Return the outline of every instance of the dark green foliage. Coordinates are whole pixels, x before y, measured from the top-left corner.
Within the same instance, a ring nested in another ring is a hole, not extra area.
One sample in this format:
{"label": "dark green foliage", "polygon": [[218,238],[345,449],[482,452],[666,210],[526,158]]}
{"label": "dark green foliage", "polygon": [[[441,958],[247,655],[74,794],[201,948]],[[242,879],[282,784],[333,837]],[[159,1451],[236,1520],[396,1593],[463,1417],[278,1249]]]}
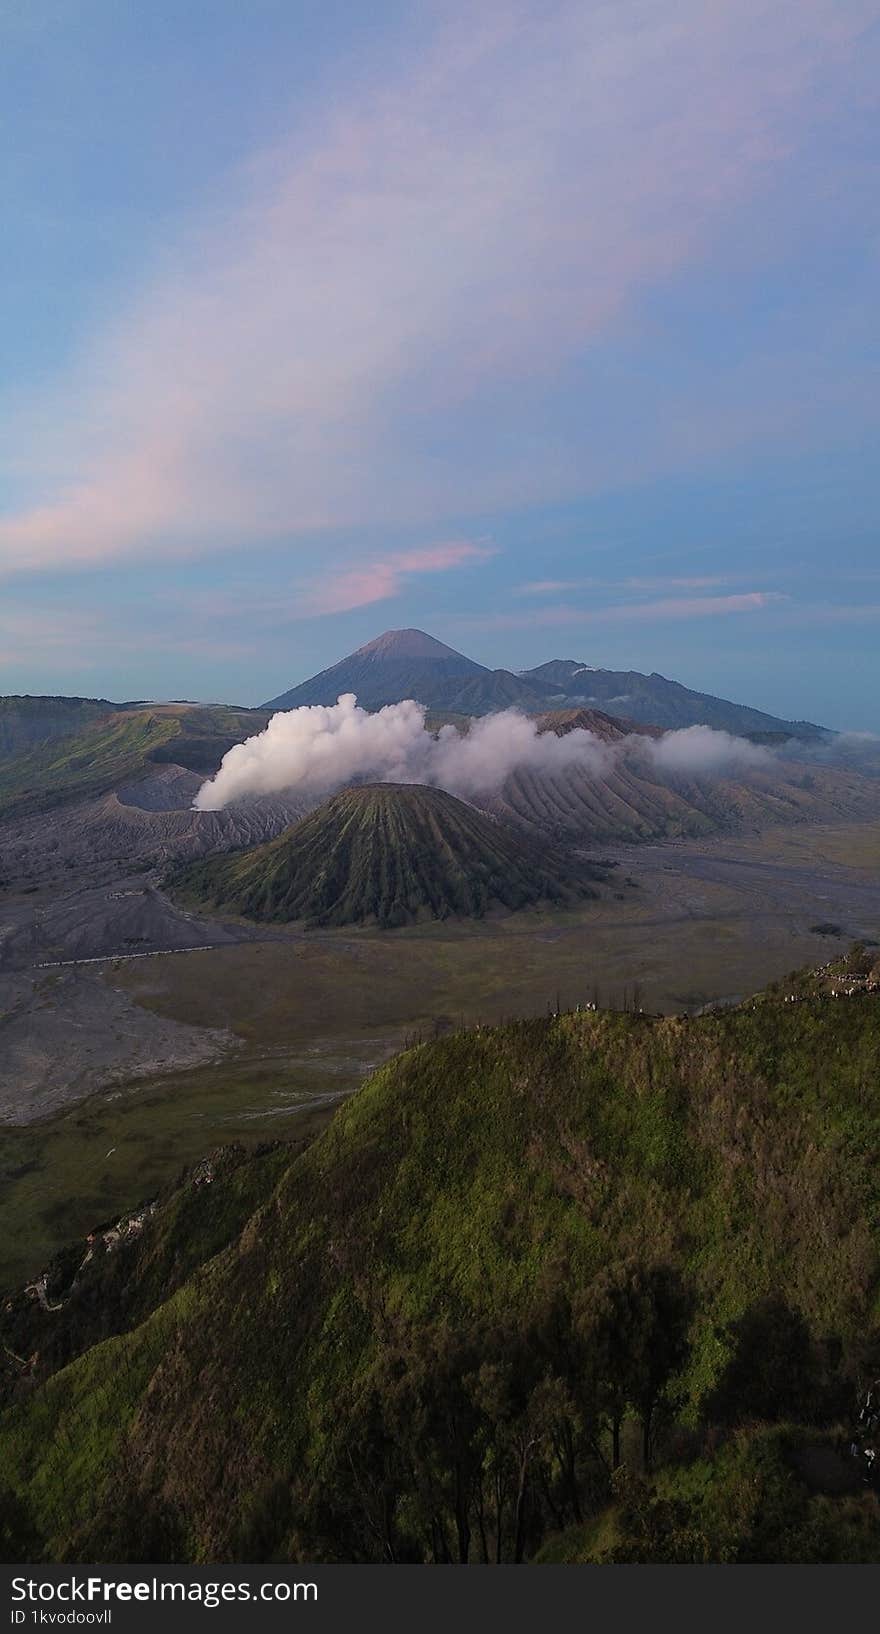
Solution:
{"label": "dark green foliage", "polygon": [[846,1399],[828,1402],[822,1381],[828,1378],[829,1370],[822,1367],[822,1359],[803,1314],[790,1308],[780,1294],[771,1294],[751,1305],[726,1331],[726,1342],[731,1348],[728,1363],[708,1406],[712,1417],[722,1422],[737,1423],[756,1419],[774,1421],[795,1411],[803,1421],[812,1421],[833,1408],[846,1412]]}
{"label": "dark green foliage", "polygon": [[641,1425],[643,1466],[650,1471],[653,1456],[652,1435],[655,1414],[668,1383],[683,1364],[687,1354],[687,1333],[693,1302],[678,1273],[667,1265],[647,1265],[634,1260],[609,1267],[579,1298],[583,1327],[597,1382],[597,1410],[605,1412],[611,1431],[611,1468],[616,1469],[620,1462],[620,1428],[628,1407],[637,1412]]}
{"label": "dark green foliage", "polygon": [[375,784],[342,792],[275,840],[242,854],[203,861],[176,870],[171,882],[186,897],[216,909],[259,920],[304,920],[314,926],[372,922],[390,930],[421,918],[482,917],[493,905],[515,910],[544,900],[562,904],[595,895],[596,866],[576,859],[565,860],[532,841],[522,839],[442,790],[414,785]]}
{"label": "dark green foliage", "polygon": [[0,1341],[8,1361],[20,1360],[0,1373],[0,1402],[32,1389],[90,1347],[143,1321],[201,1266],[236,1237],[291,1160],[291,1148],[277,1143],[246,1152],[240,1145],[220,1148],[155,1199],[155,1210],[135,1232],[106,1248],[103,1236],[118,1224],[112,1219],[95,1228],[89,1242],[78,1241],[56,1257],[44,1274],[48,1309],[23,1289],[7,1297],[0,1309]]}
{"label": "dark green foliage", "polygon": [[179,1515],[158,1493],[145,1491],[138,1480],[136,1471],[119,1468],[116,1500],[85,1521],[74,1533],[62,1550],[58,1563],[86,1561],[100,1563],[127,1564],[174,1564],[188,1562],[188,1539]]}
{"label": "dark green foliage", "polygon": [[429,1561],[536,1559],[741,1561],[880,1559],[876,1501],[856,1463],[834,1449],[878,1353],[880,1073],[880,998],[865,989],[835,1003],[813,976],[796,1004],[754,1000],[737,1010],[691,1020],[589,1012],[452,1035],[409,1051],[372,1077],[308,1151],[262,1176],[259,1204],[237,1237],[170,1288],[138,1323],[84,1352],[5,1413],[2,1426],[4,1464],[47,1554],[73,1559],[133,1547],[115,1512],[121,1487],[141,1493],[159,1539],[199,1560],[246,1558]]}
{"label": "dark green foliage", "polygon": [[40,1559],[42,1550],[42,1540],[32,1518],[29,1507],[17,1491],[0,1479],[0,1563],[5,1565],[34,1562]]}
{"label": "dark green foliage", "polygon": [[793,1468],[793,1453],[803,1433],[792,1427],[743,1431],[722,1447],[715,1457],[672,1468],[654,1483],[622,1468],[614,1479],[614,1505],[592,1526],[551,1541],[540,1557],[545,1561],[622,1564],[822,1564],[876,1562],[880,1553],[880,1521],[876,1496],[863,1490],[833,1502],[827,1496],[812,1494]]}

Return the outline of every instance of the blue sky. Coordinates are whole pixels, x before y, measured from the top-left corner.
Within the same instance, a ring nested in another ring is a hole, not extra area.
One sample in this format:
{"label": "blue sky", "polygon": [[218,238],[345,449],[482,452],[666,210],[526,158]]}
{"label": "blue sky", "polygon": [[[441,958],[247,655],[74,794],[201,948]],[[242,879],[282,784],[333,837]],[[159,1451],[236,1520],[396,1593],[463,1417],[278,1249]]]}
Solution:
{"label": "blue sky", "polygon": [[649,0],[387,4],[239,0],[4,0],[0,7],[0,690],[262,700],[387,628],[416,623],[485,662],[521,668],[554,656],[652,671],[786,714],[880,730],[878,344],[880,0]]}

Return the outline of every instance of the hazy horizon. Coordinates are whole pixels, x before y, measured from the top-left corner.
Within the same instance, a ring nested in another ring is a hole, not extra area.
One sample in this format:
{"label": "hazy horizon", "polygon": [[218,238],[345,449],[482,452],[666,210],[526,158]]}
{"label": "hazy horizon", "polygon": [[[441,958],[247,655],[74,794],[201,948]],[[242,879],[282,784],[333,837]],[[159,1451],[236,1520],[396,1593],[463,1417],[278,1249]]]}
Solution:
{"label": "hazy horizon", "polygon": [[0,16],[0,80],[9,135],[1,171],[0,333],[4,358],[0,460],[0,692],[260,701],[331,664],[387,627],[419,626],[490,667],[526,668],[566,654],[598,667],[660,672],[698,690],[835,727],[880,730],[880,640],[876,134],[880,55],[880,0],[685,1],[673,8],[535,1],[420,5],[218,0],[212,7],[111,7],[101,0],[33,0]]}
{"label": "hazy horizon", "polygon": [[[202,706],[226,704],[257,708],[266,703],[266,695],[244,697],[238,694],[223,693],[199,695],[188,695],[181,692],[155,690],[150,692],[112,695],[101,690],[80,696],[99,698],[106,697],[108,701],[120,704],[131,703],[184,703]],[[576,660],[574,653],[559,649],[536,661],[534,665],[515,667],[509,664],[486,665],[486,669],[505,669],[514,673],[524,673],[552,660]],[[783,711],[774,709],[771,705],[758,698],[742,696],[738,697],[731,696],[730,701],[759,709],[769,714],[784,715]],[[377,631],[360,645],[365,646],[389,634],[396,634],[401,629],[415,629],[430,636],[434,633],[419,625],[413,626],[390,627],[386,630]],[[679,682],[695,691],[706,692],[710,690],[696,682],[689,682],[678,674],[661,670],[655,672],[670,680]],[[854,727],[848,722],[833,724],[825,720],[814,720],[811,724],[829,727],[834,731],[867,730]],[[288,676],[289,686],[294,686],[310,678],[316,671]],[[351,654],[338,653],[321,666],[322,670],[332,668],[334,664]],[[462,653],[460,649],[451,649],[477,663],[484,663],[480,655],[472,652]],[[636,664],[618,666],[623,670],[636,671]],[[793,715],[787,718],[807,721],[807,715]],[[592,668],[619,668],[594,664]]]}

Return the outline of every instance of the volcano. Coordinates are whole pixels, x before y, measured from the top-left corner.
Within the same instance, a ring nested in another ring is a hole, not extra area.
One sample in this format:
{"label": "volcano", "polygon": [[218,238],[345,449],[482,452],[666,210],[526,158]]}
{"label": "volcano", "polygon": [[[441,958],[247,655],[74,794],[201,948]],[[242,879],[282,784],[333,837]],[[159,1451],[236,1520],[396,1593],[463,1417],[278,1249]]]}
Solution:
{"label": "volcano", "polygon": [[474,716],[513,706],[529,711],[546,707],[553,689],[541,682],[526,681],[506,670],[490,670],[418,629],[389,630],[329,668],[269,701],[264,707],[281,711],[314,704],[333,705],[343,693],[356,693],[360,706],[373,710],[411,697],[431,709]]}
{"label": "volcano", "polygon": [[387,929],[429,919],[483,917],[492,907],[514,910],[541,902],[563,905],[595,895],[596,866],[580,859],[557,856],[542,842],[522,837],[442,790],[419,785],[373,784],[343,791],[274,840],[241,854],[211,859],[178,870],[171,883],[190,902],[259,921],[304,921],[316,927],[368,922]]}
{"label": "volcano", "polygon": [[324,671],[270,701],[265,707],[284,710],[315,704],[333,705],[341,693],[355,692],[362,707],[374,709],[412,696],[429,707],[439,702],[442,708],[446,699],[463,685],[491,674],[485,668],[425,633],[414,628],[386,632]]}
{"label": "volcano", "polygon": [[333,705],[342,693],[355,693],[361,706],[371,711],[411,697],[435,712],[475,717],[512,707],[533,714],[585,707],[636,723],[670,730],[701,724],[736,734],[772,739],[824,740],[829,733],[810,722],[785,720],[761,710],[690,689],[658,674],[602,669],[573,660],[554,660],[525,672],[486,668],[422,631],[407,629],[388,631],[329,668],[272,699],[262,708],[282,711],[313,704]]}

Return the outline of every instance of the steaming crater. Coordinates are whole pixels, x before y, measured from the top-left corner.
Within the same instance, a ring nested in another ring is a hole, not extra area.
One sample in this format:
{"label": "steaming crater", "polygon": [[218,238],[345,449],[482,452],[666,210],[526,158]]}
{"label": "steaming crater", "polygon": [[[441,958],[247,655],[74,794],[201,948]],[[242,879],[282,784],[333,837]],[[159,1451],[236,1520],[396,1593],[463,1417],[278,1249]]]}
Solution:
{"label": "steaming crater", "polygon": [[633,756],[652,776],[678,778],[739,776],[774,765],[768,749],[700,725],[660,735],[622,729],[622,735],[610,743],[583,726],[551,727],[552,716],[542,721],[510,709],[473,720],[465,733],[450,724],[433,733],[426,724],[426,707],[410,698],[371,713],[359,707],[354,694],[343,694],[334,706],[313,705],[275,714],[264,730],[229,749],[217,774],[202,785],[193,801],[196,810],[219,810],[244,799],[295,791],[298,795],[324,796],[360,780],[426,784],[466,798],[483,798],[501,789],[512,773],[525,771],[554,778],[574,770],[596,779],[609,775],[622,758]]}

